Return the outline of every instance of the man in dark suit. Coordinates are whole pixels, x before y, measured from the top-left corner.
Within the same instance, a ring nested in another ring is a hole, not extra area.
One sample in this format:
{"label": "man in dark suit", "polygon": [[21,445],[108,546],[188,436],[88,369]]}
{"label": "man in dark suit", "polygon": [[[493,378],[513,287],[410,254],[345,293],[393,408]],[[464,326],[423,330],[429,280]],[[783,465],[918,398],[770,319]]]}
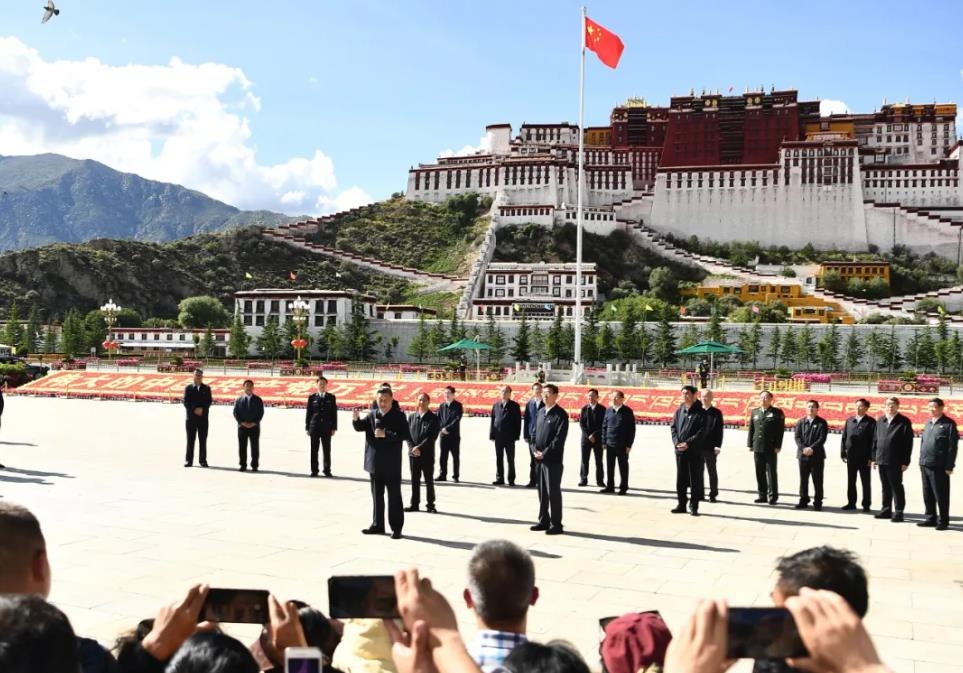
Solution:
{"label": "man in dark suit", "polygon": [[530,463],[530,477],[526,488],[537,488],[537,482],[539,461],[534,458],[534,451],[535,431],[538,411],[544,407],[544,403],[541,383],[536,382],[531,385],[531,396],[526,405],[524,420],[523,433],[527,442],[529,447]]}
{"label": "man in dark suit", "polygon": [[709,478],[709,502],[717,502],[718,490],[717,458],[721,451],[724,429],[724,419],[721,411],[713,405],[714,395],[712,389],[704,389],[701,396],[703,406],[705,427],[702,448],[702,454]]}
{"label": "man in dark suit", "polygon": [[440,447],[439,474],[435,481],[443,482],[447,480],[447,470],[449,453],[451,455],[453,463],[452,477],[454,482],[459,482],[460,460],[460,423],[463,413],[463,408],[461,403],[455,399],[455,388],[449,385],[444,390],[444,402],[439,406],[438,413],[440,428]]}
{"label": "man in dark suit", "polygon": [[866,399],[858,399],[856,403],[856,415],[846,420],[841,438],[841,460],[847,464],[847,504],[842,510],[855,510],[857,497],[856,479],[858,474],[862,488],[862,510],[869,512],[871,505],[871,470],[872,450],[875,434],[875,420],[867,414],[870,405]]}
{"label": "man in dark suit", "polygon": [[758,493],[756,504],[768,501],[771,506],[777,504],[779,493],[778,484],[777,458],[780,451],[785,431],[785,417],[783,411],[773,405],[773,396],[770,391],[765,390],[760,393],[761,406],[753,410],[749,419],[747,445],[754,455],[755,469]]}
{"label": "man in dark suit", "polygon": [[393,396],[391,389],[381,388],[377,395],[378,406],[361,419],[358,408],[353,413],[353,426],[356,431],[365,433],[364,470],[369,473],[373,510],[372,521],[369,527],[362,530],[363,534],[385,534],[385,491],[388,496],[388,522],[392,531],[391,539],[401,539],[404,522],[404,513],[401,489],[402,467],[402,443],[411,440],[407,419],[398,407],[392,406]]}
{"label": "man in dark suit", "polygon": [[622,391],[616,390],[611,395],[611,405],[605,412],[600,433],[602,447],[606,454],[607,482],[601,493],[614,493],[615,466],[617,461],[620,475],[619,495],[625,495],[628,489],[629,461],[629,454],[634,443],[636,424],[634,413],[629,407],[624,404],[624,395]]}
{"label": "man in dark suit", "polygon": [[420,483],[423,476],[426,485],[427,511],[431,513],[437,512],[435,505],[435,492],[433,478],[433,472],[435,456],[435,443],[440,430],[438,416],[429,409],[430,399],[428,393],[419,393],[417,400],[417,409],[408,415],[409,439],[409,461],[412,493],[409,507],[404,510],[411,512],[419,511],[420,501]]}
{"label": "man in dark suit", "polygon": [[254,384],[252,380],[248,379],[243,382],[244,394],[237,398],[234,405],[233,415],[238,424],[238,448],[240,471],[247,471],[247,445],[250,440],[251,456],[251,467],[253,472],[257,472],[259,467],[259,447],[260,423],[264,414],[263,400],[253,392]]}
{"label": "man in dark suit", "polygon": [[207,468],[207,444],[209,410],[212,404],[212,395],[210,387],[203,383],[203,371],[199,368],[193,371],[193,383],[186,386],[183,396],[183,405],[186,411],[186,427],[187,439],[185,459],[185,467],[191,467],[193,463],[195,439],[199,440],[199,463],[201,467]]}
{"label": "man in dark suit", "polygon": [[[882,491],[882,510],[874,516],[879,519],[889,519],[893,522],[904,522],[905,494],[903,483],[903,473],[908,469],[911,459],[914,435],[911,421],[899,412],[899,400],[895,397],[891,397],[886,400],[885,406],[886,412],[876,421],[872,457],[873,467],[878,468]],[[892,508],[895,495],[895,509]]]}
{"label": "man in dark suit", "polygon": [[594,454],[595,472],[595,479],[598,486],[604,487],[603,451],[602,430],[606,412],[606,407],[599,403],[599,394],[597,389],[592,388],[587,392],[588,402],[581,410],[579,420],[581,432],[581,461],[578,487],[588,486],[589,464],[590,457]]}
{"label": "man in dark suit", "polygon": [[959,436],[955,421],[944,415],[944,404],[941,398],[933,398],[929,403],[930,418],[925,425],[921,436],[920,457],[919,462],[922,474],[923,494],[926,518],[916,525],[923,527],[934,527],[939,531],[947,530],[949,525],[950,479],[954,469],[958,448]]}
{"label": "man in dark suit", "polygon": [[672,513],[686,513],[687,490],[688,488],[689,510],[692,516],[699,516],[699,503],[704,492],[702,483],[703,471],[702,446],[704,435],[704,414],[701,402],[696,398],[697,390],[693,385],[682,386],[682,402],[675,413],[670,428],[672,441],[675,451],[677,470],[677,506],[672,509]]}
{"label": "man in dark suit", "polygon": [[529,528],[534,531],[544,531],[549,535],[563,534],[562,517],[562,503],[561,482],[563,470],[564,447],[567,436],[569,421],[567,413],[557,404],[558,388],[553,384],[545,384],[543,394],[545,406],[538,411],[533,452],[533,456],[539,463],[538,491],[539,495],[539,512],[538,523]]}
{"label": "man in dark suit", "polygon": [[814,509],[818,511],[822,509],[823,493],[823,481],[825,458],[825,443],[828,433],[828,423],[818,415],[819,403],[815,399],[807,402],[807,416],[796,423],[794,433],[799,465],[800,482],[799,501],[794,509],[805,509],[809,502],[809,480],[811,475],[814,488]]}
{"label": "man in dark suit", "polygon": [[495,443],[496,459],[496,478],[492,485],[504,485],[503,457],[507,456],[508,468],[508,482],[510,486],[514,486],[516,477],[515,460],[515,444],[520,438],[522,421],[520,408],[517,402],[511,399],[512,391],[509,386],[503,386],[501,390],[501,399],[493,405],[490,418],[490,439]]}
{"label": "man in dark suit", "polygon": [[307,399],[305,425],[307,434],[310,439],[310,477],[317,477],[319,473],[318,454],[320,445],[323,457],[323,473],[325,477],[331,477],[331,439],[337,431],[337,413],[336,396],[326,391],[327,380],[323,375],[319,375],[317,382],[317,390]]}

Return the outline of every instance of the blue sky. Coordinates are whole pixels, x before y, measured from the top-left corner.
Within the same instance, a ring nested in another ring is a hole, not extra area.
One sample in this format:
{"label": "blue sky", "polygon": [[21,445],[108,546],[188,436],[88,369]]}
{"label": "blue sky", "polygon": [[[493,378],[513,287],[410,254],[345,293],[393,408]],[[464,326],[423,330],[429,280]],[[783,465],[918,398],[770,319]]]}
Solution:
{"label": "blue sky", "polygon": [[[0,38],[16,38],[0,49],[0,86],[16,80],[22,68],[23,107],[0,103],[0,155],[47,150],[88,155],[124,169],[192,186],[245,207],[263,207],[296,213],[329,210],[404,189],[408,166],[432,160],[442,150],[477,144],[488,122],[577,122],[579,4],[565,0],[466,2],[390,1],[231,3],[220,1],[107,2],[103,0],[60,0],[61,15],[41,26],[39,0],[7,0],[0,8]],[[921,2],[718,2],[684,1],[670,3],[598,2],[588,6],[589,16],[620,35],[626,47],[619,69],[611,71],[588,54],[586,124],[604,124],[613,105],[632,95],[660,104],[690,89],[798,88],[802,97],[839,100],[855,111],[871,111],[886,100],[963,102],[963,50],[960,46],[963,3],[947,0]],[[38,127],[37,100],[62,117],[60,129]],[[150,101],[157,90],[169,110],[152,119]],[[84,121],[102,121],[99,139],[84,135]],[[181,98],[176,82],[182,75],[194,93]],[[210,82],[215,94],[205,98],[204,82]],[[174,57],[188,67],[172,69]],[[135,96],[141,109],[130,111]]]}

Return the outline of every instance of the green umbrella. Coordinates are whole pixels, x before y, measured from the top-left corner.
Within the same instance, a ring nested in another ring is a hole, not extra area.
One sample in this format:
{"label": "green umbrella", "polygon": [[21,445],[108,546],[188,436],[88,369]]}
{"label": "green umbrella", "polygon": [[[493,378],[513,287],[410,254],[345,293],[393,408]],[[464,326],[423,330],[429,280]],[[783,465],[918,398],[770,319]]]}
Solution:
{"label": "green umbrella", "polygon": [[476,380],[480,379],[480,351],[485,350],[491,350],[491,346],[485,343],[469,338],[463,338],[438,350],[441,352],[460,350],[473,350],[476,354]]}
{"label": "green umbrella", "polygon": [[680,355],[687,355],[710,354],[710,373],[714,371],[714,354],[723,354],[727,355],[740,353],[743,351],[737,347],[714,341],[706,340],[675,352]]}

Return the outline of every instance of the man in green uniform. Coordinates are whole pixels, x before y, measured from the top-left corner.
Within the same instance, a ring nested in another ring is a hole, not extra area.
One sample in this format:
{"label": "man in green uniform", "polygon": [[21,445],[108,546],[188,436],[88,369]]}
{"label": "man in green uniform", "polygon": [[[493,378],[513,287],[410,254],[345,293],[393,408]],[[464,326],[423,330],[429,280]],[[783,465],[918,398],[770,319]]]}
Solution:
{"label": "man in green uniform", "polygon": [[773,394],[766,389],[760,395],[761,406],[752,411],[748,428],[748,447],[754,454],[758,493],[759,497],[754,502],[761,503],[768,501],[771,506],[777,503],[779,493],[778,489],[777,456],[781,449],[785,428],[785,418],[782,410],[773,406]]}

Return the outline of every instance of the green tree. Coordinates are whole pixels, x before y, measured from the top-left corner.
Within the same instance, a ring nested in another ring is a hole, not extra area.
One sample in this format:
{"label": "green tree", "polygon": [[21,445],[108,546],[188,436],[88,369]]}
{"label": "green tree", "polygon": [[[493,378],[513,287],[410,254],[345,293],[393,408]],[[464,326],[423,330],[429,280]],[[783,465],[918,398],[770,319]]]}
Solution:
{"label": "green tree", "polygon": [[775,326],[771,332],[766,355],[772,359],[772,368],[774,369],[778,368],[782,361],[781,353],[782,343],[780,330],[778,326]]}
{"label": "green tree", "polygon": [[574,340],[575,342],[574,325],[570,322],[566,322],[563,327],[561,343],[562,347],[561,351],[563,360],[571,362],[574,361]]}
{"label": "green tree", "polygon": [[818,362],[819,356],[819,350],[811,327],[807,324],[802,327],[797,335],[797,359],[800,365],[807,369],[811,369],[814,363]]}
{"label": "green tree", "polygon": [[343,352],[342,333],[333,323],[327,323],[319,335],[318,340],[318,344],[320,356],[323,360],[332,360],[341,357]]}
{"label": "green tree", "polygon": [[617,351],[615,345],[615,336],[613,331],[609,322],[605,322],[601,324],[597,341],[598,356],[600,361],[608,363],[615,359]]}
{"label": "green tree", "polygon": [[563,351],[563,332],[562,313],[560,309],[556,311],[555,317],[545,336],[545,355],[550,360],[554,360],[556,364],[559,364]]}
{"label": "green tree", "polygon": [[450,323],[448,334],[449,343],[454,343],[461,339],[465,338],[467,333],[464,325],[458,321],[457,312],[453,311]]}
{"label": "green tree", "polygon": [[741,350],[740,359],[745,363],[751,362],[753,369],[756,369],[758,357],[761,349],[762,331],[760,323],[756,320],[752,325],[740,331],[739,338],[739,347]]}
{"label": "green tree", "polygon": [[615,345],[618,356],[621,361],[626,363],[634,360],[638,358],[639,345],[638,335],[636,331],[637,319],[634,308],[630,307],[627,311],[621,323],[620,330],[615,340]]}
{"label": "green tree", "polygon": [[37,345],[41,327],[39,317],[39,311],[36,303],[33,303],[30,309],[23,339],[23,347],[29,353],[34,353],[38,350]]}
{"label": "green tree", "polygon": [[10,306],[6,323],[4,328],[3,335],[4,342],[15,350],[23,343],[23,331],[20,321],[19,312],[16,300],[14,300]]}
{"label": "green tree", "polygon": [[44,335],[43,343],[44,353],[50,354],[57,353],[58,340],[57,333],[53,325],[47,325]]}
{"label": "green tree", "polygon": [[292,341],[298,338],[298,328],[296,322],[289,317],[286,317],[281,327],[282,358],[287,359],[293,359],[296,355],[296,350],[291,344]]}
{"label": "green tree", "polygon": [[423,312],[419,317],[418,329],[415,335],[410,342],[408,348],[408,355],[417,359],[418,363],[422,363],[424,359],[430,352],[430,336],[426,321],[425,315]]}
{"label": "green tree", "polygon": [[643,322],[639,327],[638,334],[638,356],[642,367],[645,367],[650,357],[652,349],[652,336],[649,331],[647,324]]}
{"label": "green tree", "polygon": [[881,350],[880,357],[882,366],[891,372],[895,372],[902,362],[902,354],[899,345],[898,340],[895,335],[895,328],[891,326],[891,331],[889,335],[882,335],[880,340]]}
{"label": "green tree", "polygon": [[[695,323],[687,323],[684,328],[678,342],[678,349],[680,350],[688,348],[698,343],[702,340],[702,336],[698,327]],[[685,355],[684,360],[686,368],[690,368],[694,356],[690,355]]]}
{"label": "green tree", "polygon": [[242,322],[240,314],[236,312],[230,331],[228,343],[228,349],[233,358],[248,358],[251,337],[247,332]]}
{"label": "green tree", "polygon": [[83,322],[77,309],[70,309],[64,319],[62,327],[61,342],[61,350],[66,358],[71,358],[84,352],[86,345],[86,337]]}
{"label": "green tree", "polygon": [[546,343],[545,334],[536,321],[531,328],[530,344],[531,356],[534,360],[541,360],[546,357]]}
{"label": "green tree", "polygon": [[397,349],[400,340],[398,336],[392,336],[384,341],[384,355],[386,361],[390,361]]}
{"label": "green tree", "polygon": [[123,308],[116,312],[116,318],[115,327],[126,327],[135,328],[140,327],[143,323],[142,317],[138,311],[130,308]]}
{"label": "green tree", "polygon": [[430,356],[436,359],[440,358],[439,350],[449,344],[448,337],[448,333],[441,318],[436,318],[432,325],[429,338],[429,352]]}
{"label": "green tree", "polygon": [[677,359],[676,354],[676,340],[672,326],[663,312],[663,314],[658,324],[653,344],[653,358],[657,362],[664,368]]}
{"label": "green tree", "polygon": [[198,343],[197,352],[200,357],[207,358],[211,357],[213,354],[215,342],[213,332],[211,327],[207,327],[202,337]]}
{"label": "green tree", "polygon": [[263,355],[272,360],[276,360],[283,350],[282,336],[278,324],[278,320],[276,316],[270,315],[267,319],[266,323],[261,333],[256,340],[256,344],[259,350]]}
{"label": "green tree", "polygon": [[652,270],[648,279],[649,289],[652,295],[667,302],[675,301],[678,295],[678,281],[670,268],[661,266]]}
{"label": "green tree", "polygon": [[844,360],[847,370],[852,372],[858,369],[866,351],[857,335],[854,327],[851,327],[848,333],[844,349]]}
{"label": "green tree", "polygon": [[487,361],[489,364],[496,363],[501,363],[504,357],[506,349],[506,343],[505,336],[502,330],[495,320],[493,314],[489,312],[487,320],[485,335],[485,342],[489,345],[490,349],[486,351]]}
{"label": "green tree", "polygon": [[369,321],[364,312],[364,305],[359,299],[352,299],[351,318],[345,327],[345,345],[351,359],[359,361],[367,361],[372,357],[375,345],[375,333],[369,327]]}
{"label": "green tree", "polygon": [[719,313],[715,308],[713,308],[706,330],[706,339],[722,343],[726,343],[725,333],[722,328]]}
{"label": "green tree", "polygon": [[797,362],[798,345],[797,336],[792,327],[787,327],[785,333],[783,334],[780,354],[783,364],[789,365]]}
{"label": "green tree", "polygon": [[838,370],[840,361],[839,352],[839,337],[836,325],[832,324],[828,329],[824,329],[822,336],[818,343],[818,355],[820,367],[823,371],[830,371],[834,372]]}
{"label": "green tree", "polygon": [[869,357],[869,371],[878,371],[881,365],[879,364],[883,358],[882,354],[885,350],[882,337],[875,326],[870,332],[866,339],[866,353]]}
{"label": "green tree", "polygon": [[598,318],[598,312],[596,308],[592,306],[586,306],[584,321],[582,332],[581,353],[581,363],[593,364],[599,360],[598,337],[600,330]]}
{"label": "green tree", "polygon": [[517,362],[528,362],[531,356],[531,340],[530,327],[527,321],[526,315],[522,313],[517,332],[513,341],[513,347],[511,352],[513,359]]}
{"label": "green tree", "polygon": [[953,372],[959,374],[963,366],[963,343],[961,343],[960,335],[958,330],[954,329],[947,340],[946,355],[946,362]]}
{"label": "green tree", "polygon": [[907,344],[905,356],[909,364],[917,371],[921,370],[925,372],[934,367],[936,363],[935,351],[932,337],[929,326],[925,328],[915,330],[913,336]]}
{"label": "green tree", "polygon": [[230,326],[232,316],[217,298],[210,296],[194,296],[183,299],[179,304],[178,322],[183,327],[189,329],[197,329],[206,327],[223,328]]}
{"label": "green tree", "polygon": [[82,330],[84,335],[84,351],[88,351],[92,348],[99,352],[103,349],[102,343],[106,340],[108,330],[103,313],[98,309],[93,309],[87,313],[83,320]]}

